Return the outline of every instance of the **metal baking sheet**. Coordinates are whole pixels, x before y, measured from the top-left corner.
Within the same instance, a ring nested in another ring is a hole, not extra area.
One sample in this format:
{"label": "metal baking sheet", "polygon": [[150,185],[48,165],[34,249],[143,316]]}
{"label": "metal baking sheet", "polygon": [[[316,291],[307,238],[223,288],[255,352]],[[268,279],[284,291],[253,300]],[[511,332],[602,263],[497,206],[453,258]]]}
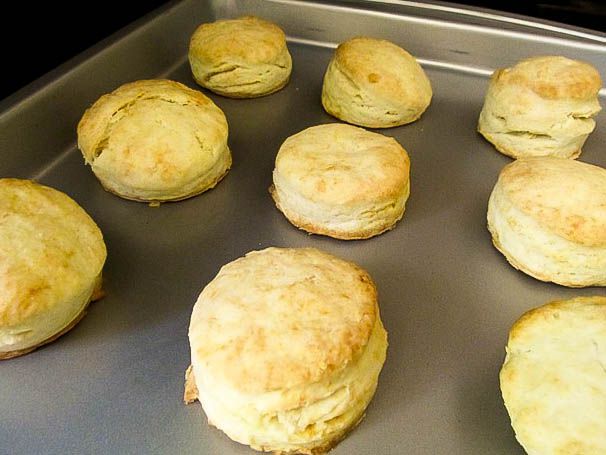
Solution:
{"label": "metal baking sheet", "polygon": [[[247,454],[252,452],[207,425],[201,406],[182,404],[183,374],[189,362],[187,331],[190,313],[198,293],[224,264],[251,250],[272,246],[314,246],[359,263],[372,274],[379,288],[382,317],[389,334],[388,356],[375,397],[363,422],[334,450],[333,454],[521,454],[499,393],[498,376],[509,327],[524,311],[554,299],[605,293],[604,288],[569,289],[535,280],[513,269],[492,246],[484,223],[488,196],[501,168],[511,160],[498,153],[474,131],[491,70],[534,54],[560,54],[592,62],[606,76],[606,37],[602,34],[477,10],[461,10],[452,5],[398,1],[318,3],[282,0],[218,0],[207,2],[192,0],[172,3],[120,32],[0,104],[0,175],[35,179],[68,193],[92,215],[104,233],[109,253],[105,271],[107,297],[90,307],[89,313],[75,329],[52,344],[29,355],[0,363],[0,454],[120,453]],[[75,148],[75,127],[84,109],[99,96],[125,82],[141,78],[168,77],[196,88],[186,61],[187,42],[199,22],[251,13],[276,21],[286,30],[294,63],[292,78],[286,89],[267,97],[249,100],[232,100],[208,94],[227,113],[234,167],[217,188],[192,199],[155,208],[118,198],[103,190]],[[275,155],[284,138],[309,126],[334,121],[320,106],[322,75],[337,43],[359,34],[387,38],[405,47],[423,63],[434,88],[433,104],[417,123],[380,132],[396,138],[409,152],[412,164],[412,191],[404,218],[394,230],[369,240],[345,242],[307,234],[292,227],[275,208],[267,192]],[[605,166],[606,118],[602,113],[580,159]]]}

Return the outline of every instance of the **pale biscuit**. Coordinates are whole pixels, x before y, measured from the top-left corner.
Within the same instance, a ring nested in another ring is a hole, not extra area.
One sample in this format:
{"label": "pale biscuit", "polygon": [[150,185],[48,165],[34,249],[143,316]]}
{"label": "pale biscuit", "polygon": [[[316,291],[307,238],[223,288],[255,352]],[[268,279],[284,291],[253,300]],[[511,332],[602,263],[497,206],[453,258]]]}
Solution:
{"label": "pale biscuit", "polygon": [[553,302],[527,312],[514,325],[510,331],[506,358],[500,373],[500,382],[503,398],[517,439],[529,455],[602,455],[606,453],[606,298],[596,296]]}
{"label": "pale biscuit", "polygon": [[228,126],[223,112],[206,96],[179,83],[167,80],[144,80],[126,84],[96,101],[84,114],[78,126],[78,145],[85,159],[105,189],[124,198],[141,201],[168,201],[185,199],[212,188],[224,177],[231,165],[231,154],[227,144]]}
{"label": "pale biscuit", "polygon": [[594,117],[601,109],[598,99],[598,92],[601,87],[600,75],[594,67],[586,63],[557,56],[528,58],[509,68],[496,70],[492,75],[478,123],[478,131],[502,153],[514,158],[534,156],[553,156],[565,158],[575,158],[580,155],[584,142],[595,127]]}
{"label": "pale biscuit", "polygon": [[247,16],[242,18],[223,20],[203,24],[198,27],[191,38],[189,49],[189,61],[194,78],[198,84],[220,95],[236,98],[252,98],[270,94],[283,88],[289,80],[292,68],[292,60],[287,48],[285,34],[276,24],[256,17]]}
{"label": "pale biscuit", "polygon": [[395,44],[385,40],[363,37],[357,37],[340,44],[329,64],[324,77],[322,92],[322,104],[328,113],[348,123],[373,128],[385,128],[406,124],[417,120],[429,105],[432,97],[432,90],[430,82],[422,68],[408,52]]}
{"label": "pale biscuit", "polygon": [[569,159],[548,157],[522,158],[506,166],[502,171],[489,199],[487,221],[494,245],[514,267],[538,279],[572,287],[606,286],[606,169]]}
{"label": "pale biscuit", "polygon": [[106,256],[106,248],[99,228],[80,206],[66,195],[54,189],[25,180],[13,179],[0,179],[0,360],[25,354],[53,340],[73,327],[82,317],[89,302],[100,297],[101,272]]}
{"label": "pale biscuit", "polygon": [[292,249],[269,248],[251,253],[224,266],[216,277],[204,288],[193,310],[189,331],[192,368],[188,370],[184,400],[188,402],[199,399],[211,424],[224,431],[230,438],[259,450],[287,453],[317,454],[330,449],[361,420],[377,386],[378,377],[386,357],[387,335],[380,320],[376,289],[368,273],[354,264],[312,248]]}
{"label": "pale biscuit", "polygon": [[393,228],[403,215],[410,190],[410,181],[409,177],[410,163],[407,153],[395,139],[349,125],[335,123],[312,127],[288,138],[282,145],[277,155],[270,192],[277,206],[292,224],[311,233],[321,234],[341,239],[361,239],[374,236]]}

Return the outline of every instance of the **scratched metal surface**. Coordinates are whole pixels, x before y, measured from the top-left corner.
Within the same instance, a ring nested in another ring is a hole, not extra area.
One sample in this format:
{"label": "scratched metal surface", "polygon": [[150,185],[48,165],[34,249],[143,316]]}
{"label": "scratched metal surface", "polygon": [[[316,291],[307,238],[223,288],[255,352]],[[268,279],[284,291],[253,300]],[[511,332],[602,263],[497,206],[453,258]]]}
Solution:
{"label": "scratched metal surface", "polygon": [[[92,306],[83,321],[65,337],[27,356],[0,363],[0,453],[21,454],[44,453],[171,453],[242,454],[252,453],[207,425],[200,405],[182,405],[183,373],[188,363],[187,326],[196,295],[224,264],[249,251],[270,246],[314,246],[359,263],[373,275],[379,289],[381,312],[391,342],[378,390],[362,424],[334,450],[333,454],[506,454],[523,453],[514,438],[499,392],[498,376],[509,326],[526,310],[553,299],[604,293],[604,289],[573,290],[537,281],[514,270],[492,246],[485,225],[486,201],[500,169],[509,161],[478,136],[475,129],[490,71],[532,54],[561,54],[590,61],[606,76],[605,35],[471,10],[414,2],[342,2],[325,4],[279,0],[219,0],[208,2],[190,0],[173,3],[110,38],[0,104],[0,176],[33,178],[67,192],[93,216],[105,234],[109,255],[105,270],[107,297]],[[213,190],[192,199],[155,208],[121,199],[103,191],[75,148],[75,126],[84,109],[100,95],[123,83],[140,78],[168,77],[196,87],[186,62],[187,42],[198,22],[253,13],[278,22],[287,32],[295,66],[289,86],[272,96],[250,100],[232,100],[209,94],[228,116],[234,165],[224,181]],[[319,99],[323,73],[336,43],[358,34],[387,38],[405,47],[423,63],[434,88],[433,104],[417,123],[381,131],[396,138],[409,152],[412,164],[412,190],[405,217],[394,230],[371,240],[347,242],[307,234],[292,227],[274,207],[267,192],[276,151],[286,137],[307,127],[335,120],[323,112]],[[602,113],[580,159],[605,166],[606,119]]]}

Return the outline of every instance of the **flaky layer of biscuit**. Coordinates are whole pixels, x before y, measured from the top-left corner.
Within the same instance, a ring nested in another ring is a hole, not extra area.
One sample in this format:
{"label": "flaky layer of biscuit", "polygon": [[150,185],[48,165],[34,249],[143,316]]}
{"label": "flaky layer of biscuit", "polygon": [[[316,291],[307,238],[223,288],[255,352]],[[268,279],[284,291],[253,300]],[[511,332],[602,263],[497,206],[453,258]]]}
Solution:
{"label": "flaky layer of biscuit", "polygon": [[502,153],[514,158],[537,156],[553,156],[565,158],[575,158],[580,155],[584,142],[595,127],[594,117],[601,109],[597,96],[601,82],[596,70],[587,64],[559,57],[541,57],[524,60],[511,68],[496,70],[490,82],[478,123],[478,131]]}
{"label": "flaky layer of biscuit", "polygon": [[564,159],[544,157],[519,160],[505,167],[502,172],[489,200],[487,218],[494,245],[501,251],[513,266],[536,278],[572,287],[606,285],[606,233],[603,228],[606,222],[606,170],[583,163]]}
{"label": "flaky layer of biscuit", "polygon": [[[210,424],[222,429],[231,439],[250,446],[258,450],[282,453],[320,453],[331,448],[338,442],[360,421],[377,387],[378,377],[385,359],[387,343],[386,334],[379,318],[376,323],[365,349],[342,370],[315,383],[302,385],[284,390],[277,390],[258,395],[244,394],[203,373],[195,375],[198,397],[207,415]],[[287,407],[279,406],[281,402],[293,403],[293,397],[305,397],[298,406]]]}
{"label": "flaky layer of biscuit", "polygon": [[510,331],[505,361],[500,373],[501,392],[517,438],[529,455],[571,454],[598,455],[606,453],[606,345],[606,297],[578,297],[578,298],[550,303],[527,312],[515,323]]}
{"label": "flaky layer of biscuit", "polygon": [[325,73],[322,91],[322,104],[328,113],[348,123],[374,128],[383,128],[401,125],[417,120],[430,104],[432,93],[431,85],[422,68],[407,51],[388,41],[361,37],[349,40],[339,45]]}
{"label": "flaky layer of biscuit", "polygon": [[504,199],[496,188],[490,199],[488,209],[488,228],[491,233],[494,246],[503,254],[511,265],[529,275],[540,280],[552,282],[570,287],[606,286],[606,247],[590,247],[576,244],[544,229],[535,220],[514,207]]}
{"label": "flaky layer of biscuit", "polygon": [[216,93],[233,98],[252,98],[267,95],[283,88],[288,82],[292,68],[292,61],[286,45],[285,35],[277,25],[261,19],[249,16],[236,19],[218,21],[201,25],[192,36],[189,49],[189,60],[193,75],[198,84]]}
{"label": "flaky layer of biscuit", "polygon": [[[269,191],[277,207],[293,225],[309,233],[324,235],[343,240],[368,239],[394,228],[397,222],[403,217],[410,191],[409,182],[400,195],[382,204],[377,202],[346,209],[341,207],[312,202],[296,194],[290,194],[277,190],[283,186],[272,185]],[[280,181],[280,177],[274,177],[275,180]]]}
{"label": "flaky layer of biscuit", "polygon": [[569,101],[542,99],[532,92],[514,87],[497,88],[490,86],[478,122],[478,131],[502,153],[513,158],[536,156],[552,156],[566,158],[574,158],[578,157],[587,138],[596,126],[593,118],[601,109],[596,97],[591,100],[579,100]]}

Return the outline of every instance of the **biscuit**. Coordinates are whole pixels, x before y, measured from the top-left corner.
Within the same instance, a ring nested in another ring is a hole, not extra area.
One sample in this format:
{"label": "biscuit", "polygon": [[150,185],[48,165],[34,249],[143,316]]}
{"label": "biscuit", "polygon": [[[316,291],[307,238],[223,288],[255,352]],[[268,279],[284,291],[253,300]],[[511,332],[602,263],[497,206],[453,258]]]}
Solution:
{"label": "biscuit", "polygon": [[4,178],[0,180],[0,359],[6,359],[25,354],[55,339],[70,329],[81,319],[90,301],[100,297],[101,273],[106,257],[106,248],[99,228],[80,206],[66,195],[56,190],[30,181]]}
{"label": "biscuit", "polygon": [[531,157],[517,160],[503,168],[489,200],[487,218],[494,245],[514,267],[540,280],[554,282],[568,287],[606,286],[606,170],[596,166],[563,158],[547,157]]}
{"label": "biscuit", "polygon": [[276,24],[256,17],[248,16],[235,19],[221,20],[200,25],[191,38],[189,49],[189,61],[194,78],[198,84],[220,95],[235,98],[255,98],[273,93],[284,87],[288,82],[292,68],[292,60],[287,48],[285,34]]}
{"label": "biscuit", "polygon": [[527,312],[512,326],[506,350],[507,355],[500,373],[500,382],[503,398],[518,440],[528,454],[537,455],[569,454],[600,455],[606,452],[606,298],[596,296],[553,302]]}
{"label": "biscuit", "polygon": [[227,144],[228,126],[223,112],[206,96],[179,83],[167,80],[144,80],[126,84],[96,101],[84,114],[78,126],[78,145],[85,159],[105,189],[126,199],[141,201],[171,201],[185,199],[212,188],[224,177],[231,165],[231,154]]}
{"label": "biscuit", "polygon": [[601,87],[600,75],[594,67],[586,63],[557,56],[529,58],[521,61],[512,67],[495,71],[491,78],[478,124],[478,131],[502,153],[513,158],[536,156],[554,156],[564,158],[575,158],[580,155],[584,142],[595,127],[594,117],[601,109],[598,99],[598,92]]}
{"label": "biscuit", "polygon": [[357,37],[340,44],[329,64],[325,74],[322,90],[322,103],[326,112],[346,122],[361,126],[376,128],[385,128],[406,124],[417,120],[429,105],[432,97],[432,90],[430,82],[423,70],[414,57],[397,45],[388,41],[364,37]]}
{"label": "biscuit", "polygon": [[283,143],[277,155],[270,192],[277,206],[291,223],[307,232],[325,235],[341,239],[362,239],[374,236],[393,228],[398,220],[402,218],[410,190],[409,170],[410,164],[408,154],[395,139],[349,125],[333,123],[312,127],[290,137]]}
{"label": "biscuit", "polygon": [[387,335],[380,320],[376,289],[368,273],[354,264],[312,248],[291,249],[270,248],[250,253],[224,266],[213,280],[204,288],[193,310],[189,331],[192,367],[188,371],[184,398],[186,402],[199,399],[210,423],[225,432],[231,439],[259,450],[286,453],[318,454],[328,450],[344,437],[361,419],[374,393],[386,354]]}

